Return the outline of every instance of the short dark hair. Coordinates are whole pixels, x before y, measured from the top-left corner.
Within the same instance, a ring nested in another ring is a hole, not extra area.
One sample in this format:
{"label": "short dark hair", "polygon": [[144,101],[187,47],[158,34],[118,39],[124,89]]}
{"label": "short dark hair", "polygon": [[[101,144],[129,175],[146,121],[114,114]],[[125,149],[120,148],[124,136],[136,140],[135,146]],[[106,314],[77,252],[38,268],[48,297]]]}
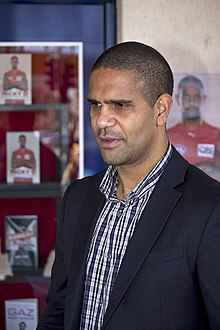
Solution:
{"label": "short dark hair", "polygon": [[18,56],[14,55],[12,57],[11,55],[11,60],[14,59],[16,59],[18,62]]}
{"label": "short dark hair", "polygon": [[23,138],[26,139],[26,135],[22,134],[20,134],[19,137],[19,139]]}
{"label": "short dark hair", "polygon": [[195,86],[199,88],[204,91],[204,85],[202,81],[197,77],[193,75],[188,75],[186,76],[180,80],[179,84],[178,85],[178,95],[180,91],[180,90],[184,88],[185,87],[191,86]]}
{"label": "short dark hair", "polygon": [[172,96],[173,90],[173,73],[166,59],[155,49],[145,44],[138,42],[131,41],[120,43],[108,49],[98,58],[93,66],[92,71],[102,68],[108,68],[123,71],[133,71],[135,75],[135,79],[143,82],[142,94],[150,106],[153,107],[159,96],[164,93],[167,93]]}

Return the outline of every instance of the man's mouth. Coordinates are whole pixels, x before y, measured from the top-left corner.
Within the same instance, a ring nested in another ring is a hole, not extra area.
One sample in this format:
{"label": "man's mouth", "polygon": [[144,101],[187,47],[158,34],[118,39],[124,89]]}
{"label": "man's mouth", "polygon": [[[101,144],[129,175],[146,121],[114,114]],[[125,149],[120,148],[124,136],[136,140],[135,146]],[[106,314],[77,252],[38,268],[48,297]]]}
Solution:
{"label": "man's mouth", "polygon": [[196,119],[200,117],[201,115],[200,109],[195,107],[188,107],[187,109],[186,107],[182,114],[184,119]]}
{"label": "man's mouth", "polygon": [[116,147],[121,143],[122,139],[117,138],[112,136],[100,136],[98,137],[99,139],[99,144],[101,148],[106,149],[112,149]]}

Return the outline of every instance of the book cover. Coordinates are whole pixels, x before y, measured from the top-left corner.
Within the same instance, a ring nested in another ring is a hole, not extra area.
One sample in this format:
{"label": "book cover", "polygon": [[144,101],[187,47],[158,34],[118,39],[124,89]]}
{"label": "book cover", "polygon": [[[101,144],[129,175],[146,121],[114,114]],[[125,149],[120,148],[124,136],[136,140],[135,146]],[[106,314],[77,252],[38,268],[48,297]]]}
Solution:
{"label": "book cover", "polygon": [[7,132],[6,137],[7,161],[7,183],[40,183],[40,131],[26,131],[24,132]]}
{"label": "book cover", "polygon": [[15,267],[30,267],[37,268],[38,264],[38,219],[37,215],[9,215],[5,217],[5,249],[8,254],[8,258],[10,266]]}
{"label": "book cover", "polygon": [[31,298],[29,299],[23,299],[5,300],[5,312],[6,326],[6,330],[35,330],[37,326],[38,322],[38,299],[36,298]]}
{"label": "book cover", "polygon": [[32,66],[31,54],[23,54],[19,53],[13,54],[0,54],[0,64],[1,62],[0,71],[0,75],[1,79],[0,86],[1,91],[0,94],[0,104],[31,104],[32,100],[32,81],[31,76],[32,70],[31,66]]}

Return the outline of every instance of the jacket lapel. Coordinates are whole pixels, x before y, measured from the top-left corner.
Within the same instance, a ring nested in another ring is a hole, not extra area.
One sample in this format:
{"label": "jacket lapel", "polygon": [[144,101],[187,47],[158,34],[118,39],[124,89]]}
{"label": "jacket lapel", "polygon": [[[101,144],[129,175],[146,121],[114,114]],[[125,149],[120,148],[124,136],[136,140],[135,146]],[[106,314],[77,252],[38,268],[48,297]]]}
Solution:
{"label": "jacket lapel", "polygon": [[115,310],[134,279],[141,266],[149,253],[154,243],[157,239],[166,223],[173,209],[181,196],[182,193],[174,188],[177,185],[183,182],[185,173],[188,166],[188,163],[174,150],[173,155],[157,185],[138,223],[128,247],[119,271],[104,319],[103,329],[104,329]]}
{"label": "jacket lapel", "polygon": [[93,189],[91,189],[91,193],[88,193],[88,197],[85,201],[82,212],[79,217],[80,219],[75,237],[74,248],[71,259],[71,268],[70,273],[71,275],[68,292],[74,293],[70,296],[71,314],[71,329],[78,329],[80,321],[81,309],[83,297],[84,277],[86,268],[86,264],[87,256],[93,231],[98,217],[101,211],[104,204],[105,200],[104,196],[100,193],[98,189],[94,193],[94,185],[98,186],[99,182],[97,181],[93,184]]}

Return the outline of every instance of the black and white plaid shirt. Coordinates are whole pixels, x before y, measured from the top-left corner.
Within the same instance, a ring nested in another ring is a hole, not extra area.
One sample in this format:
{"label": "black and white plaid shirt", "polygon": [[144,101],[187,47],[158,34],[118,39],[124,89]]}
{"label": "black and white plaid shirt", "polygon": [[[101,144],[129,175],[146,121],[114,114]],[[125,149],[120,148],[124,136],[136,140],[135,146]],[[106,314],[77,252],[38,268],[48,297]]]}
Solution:
{"label": "black and white plaid shirt", "polygon": [[118,177],[116,167],[109,166],[100,185],[100,191],[106,196],[106,201],[103,209],[98,219],[94,230],[87,261],[87,268],[82,312],[81,319],[81,330],[97,330],[101,329],[104,317],[109,301],[110,296],[128,244],[133,234],[136,225],[145,207],[156,184],[164,170],[172,153],[172,148],[170,144],[166,153],[153,169],[131,192],[125,200],[119,200],[116,196]]}

